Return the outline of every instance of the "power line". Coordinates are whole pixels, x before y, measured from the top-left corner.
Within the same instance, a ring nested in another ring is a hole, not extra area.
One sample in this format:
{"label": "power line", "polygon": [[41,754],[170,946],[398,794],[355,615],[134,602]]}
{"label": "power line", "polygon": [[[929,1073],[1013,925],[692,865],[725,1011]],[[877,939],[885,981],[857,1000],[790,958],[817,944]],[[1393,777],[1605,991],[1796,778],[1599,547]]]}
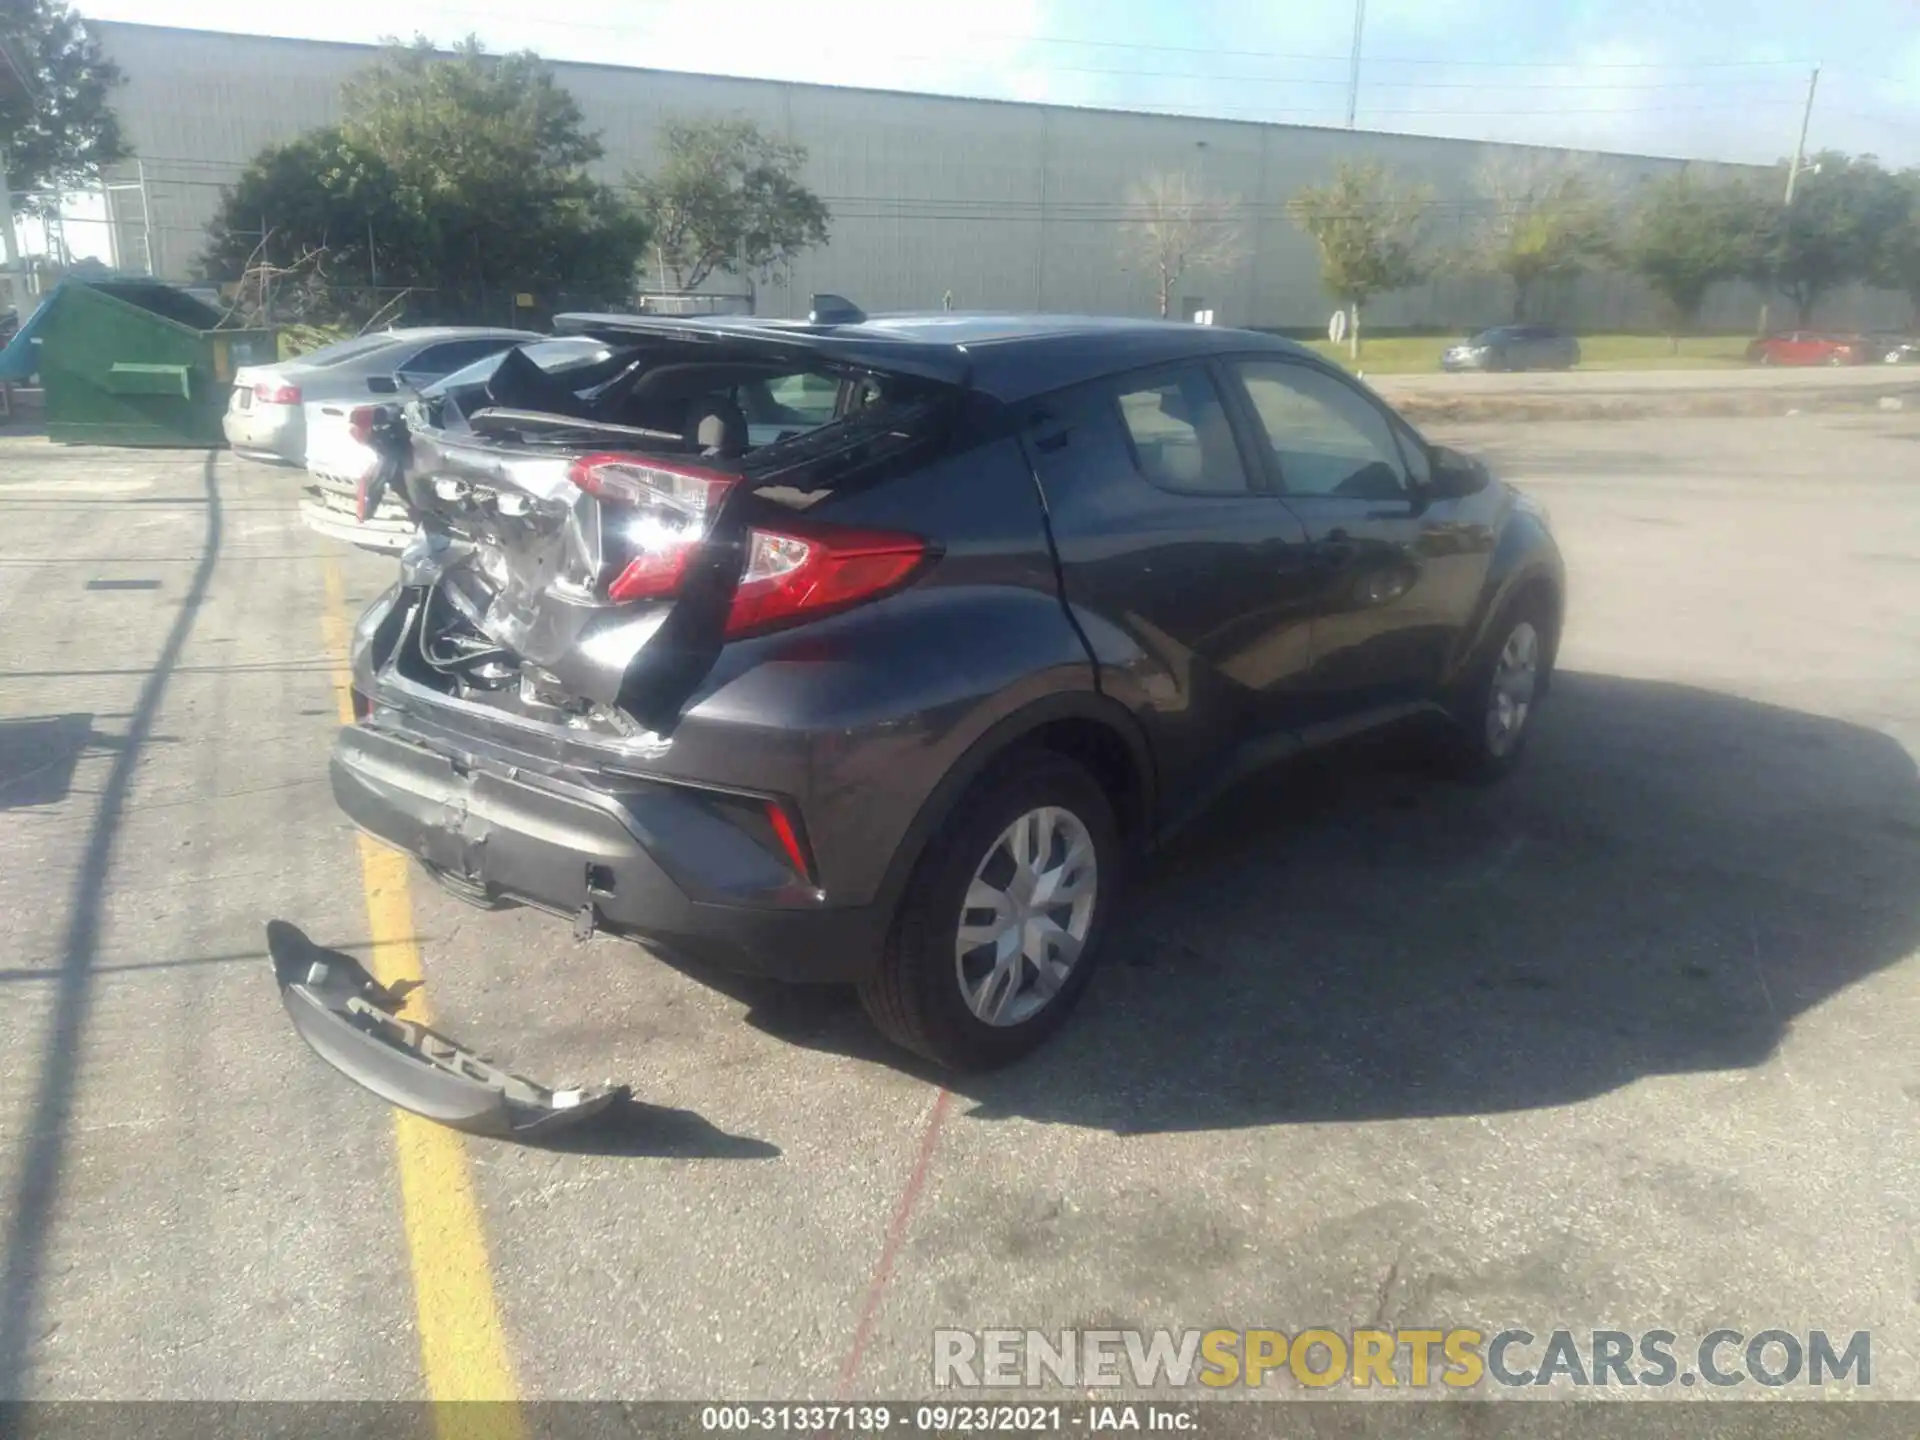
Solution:
{"label": "power line", "polygon": [[[949,33],[956,37],[1005,40],[1020,43],[1218,57],[1279,59],[1348,64],[1350,55],[1115,40],[961,28]],[[1665,70],[1802,67],[1811,62],[1802,59],[1734,60],[1723,59],[1617,62],[1518,61],[1424,56],[1369,56],[1368,64],[1515,69],[1573,68],[1615,70]],[[610,22],[560,18],[544,14],[539,17],[539,26],[625,35],[638,40],[658,38],[644,28]],[[526,12],[511,12],[416,0],[411,8],[468,19],[525,20]],[[658,8],[681,0],[637,0]],[[950,59],[952,55],[900,57]]]}
{"label": "power line", "polygon": [[[1510,88],[1553,90],[1655,90],[1772,83],[1772,77],[1750,79],[1714,78],[1639,82],[1467,81],[1376,80],[1369,89],[1479,89],[1492,82]],[[1347,88],[1347,79],[1271,74],[1222,74],[1045,62],[1048,73],[1204,81],[1208,83],[1276,84]],[[1368,56],[1368,63],[1541,70],[1636,70],[1670,68],[1650,63],[1587,63],[1577,60],[1511,62],[1478,60],[1398,59]],[[1193,55],[1204,58],[1262,58],[1348,64],[1348,57],[1260,51],[1126,44],[1124,48]],[[616,34],[642,41],[651,37],[626,25],[542,17],[542,27]],[[885,59],[947,63],[955,58],[952,53],[890,51]],[[1028,43],[1117,46],[1122,43],[1002,35],[996,38],[1027,39]],[[1700,68],[1776,66],[1790,62],[1722,62],[1700,62]],[[472,17],[522,18],[501,13],[424,6]],[[714,72],[682,70],[674,66],[641,65],[632,67],[690,74]],[[763,76],[729,74],[724,78],[759,79]],[[960,32],[989,37],[994,32]],[[559,64],[596,62],[553,60]]]}

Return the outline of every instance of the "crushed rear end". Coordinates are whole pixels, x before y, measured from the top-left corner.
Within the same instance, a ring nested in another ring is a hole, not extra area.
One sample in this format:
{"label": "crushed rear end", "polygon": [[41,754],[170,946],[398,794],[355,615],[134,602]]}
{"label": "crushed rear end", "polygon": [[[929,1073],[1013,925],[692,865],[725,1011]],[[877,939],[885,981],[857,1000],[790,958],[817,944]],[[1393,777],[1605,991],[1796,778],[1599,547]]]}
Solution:
{"label": "crushed rear end", "polygon": [[[352,653],[354,722],[340,731],[330,766],[334,797],[362,830],[416,857],[449,892],[476,905],[528,904],[571,918],[578,939],[603,930],[637,937],[693,959],[764,958],[764,974],[851,979],[884,939],[879,907],[830,903],[795,795],[806,784],[803,745],[774,726],[682,724],[723,651],[894,593],[935,564],[938,547],[919,535],[825,523],[813,513],[820,499],[938,446],[958,404],[962,365],[881,367],[859,353],[663,323],[624,331],[607,363],[562,381],[511,351],[484,384],[352,414],[353,444],[373,461],[352,478],[356,523],[396,508],[412,534],[401,556],[399,582],[360,618]],[[389,1100],[459,1127],[511,1135],[576,1120],[609,1092],[545,1090],[483,1065],[455,1044],[401,1018],[401,1000],[278,931],[275,968],[288,1011],[317,1054]],[[802,415],[768,399],[768,381],[800,378],[815,410]]]}

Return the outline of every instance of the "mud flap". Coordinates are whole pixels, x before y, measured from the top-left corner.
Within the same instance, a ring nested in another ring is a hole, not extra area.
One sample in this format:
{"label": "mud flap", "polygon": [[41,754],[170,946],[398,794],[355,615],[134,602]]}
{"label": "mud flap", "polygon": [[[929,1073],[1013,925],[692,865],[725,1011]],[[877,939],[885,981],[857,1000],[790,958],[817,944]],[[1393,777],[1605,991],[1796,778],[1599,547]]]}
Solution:
{"label": "mud flap", "polygon": [[460,1131],[479,1135],[534,1141],[577,1126],[629,1097],[624,1085],[553,1090],[501,1069],[457,1042],[401,1015],[406,992],[383,985],[350,956],[318,946],[295,926],[277,919],[267,925],[268,950],[281,997],[296,1031],[318,1056],[348,1077],[390,1103]]}

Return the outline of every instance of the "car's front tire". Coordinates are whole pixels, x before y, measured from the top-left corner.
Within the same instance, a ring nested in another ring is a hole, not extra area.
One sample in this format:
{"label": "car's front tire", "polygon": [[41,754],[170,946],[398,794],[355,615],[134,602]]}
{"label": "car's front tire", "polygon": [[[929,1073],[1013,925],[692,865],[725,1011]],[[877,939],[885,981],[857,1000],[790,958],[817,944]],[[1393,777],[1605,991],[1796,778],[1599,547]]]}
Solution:
{"label": "car's front tire", "polygon": [[1034,1050],[1064,1021],[1090,976],[1121,880],[1124,851],[1112,803],[1091,774],[1066,756],[1031,750],[1002,761],[978,781],[923,853],[902,898],[881,966],[860,992],[868,1013],[890,1040],[955,1070],[981,1070],[1008,1063]]}
{"label": "car's front tire", "polygon": [[1537,591],[1524,592],[1509,604],[1489,631],[1486,644],[1452,698],[1443,757],[1449,770],[1460,778],[1481,783],[1501,779],[1517,768],[1533,729],[1552,658],[1552,609],[1544,596]]}

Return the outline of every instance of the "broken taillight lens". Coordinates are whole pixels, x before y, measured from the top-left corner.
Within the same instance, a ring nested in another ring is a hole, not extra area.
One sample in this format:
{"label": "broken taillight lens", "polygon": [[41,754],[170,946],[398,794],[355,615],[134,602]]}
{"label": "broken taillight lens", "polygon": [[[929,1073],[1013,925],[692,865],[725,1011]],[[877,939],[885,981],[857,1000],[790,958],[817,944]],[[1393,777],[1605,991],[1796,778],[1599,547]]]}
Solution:
{"label": "broken taillight lens", "polygon": [[253,394],[255,401],[259,403],[291,405],[301,403],[301,392],[298,386],[280,383],[259,383],[254,386]]}
{"label": "broken taillight lens", "polygon": [[[843,528],[812,522],[781,531],[755,529],[748,532],[746,557],[725,628],[729,637],[769,628],[874,598],[903,582],[927,556],[927,542],[913,535]],[[576,460],[569,471],[573,484],[604,502],[603,534],[619,542],[626,561],[607,589],[612,602],[666,598],[678,593],[688,565],[711,529],[712,518],[736,480],[735,476],[637,455],[599,453]]]}
{"label": "broken taillight lens", "polygon": [[688,563],[709,530],[712,518],[736,478],[690,466],[667,465],[650,457],[616,454],[594,454],[574,460],[568,476],[577,487],[600,500],[606,508],[601,521],[612,552],[630,557],[608,587],[608,599],[618,602],[670,596],[678,590]]}

